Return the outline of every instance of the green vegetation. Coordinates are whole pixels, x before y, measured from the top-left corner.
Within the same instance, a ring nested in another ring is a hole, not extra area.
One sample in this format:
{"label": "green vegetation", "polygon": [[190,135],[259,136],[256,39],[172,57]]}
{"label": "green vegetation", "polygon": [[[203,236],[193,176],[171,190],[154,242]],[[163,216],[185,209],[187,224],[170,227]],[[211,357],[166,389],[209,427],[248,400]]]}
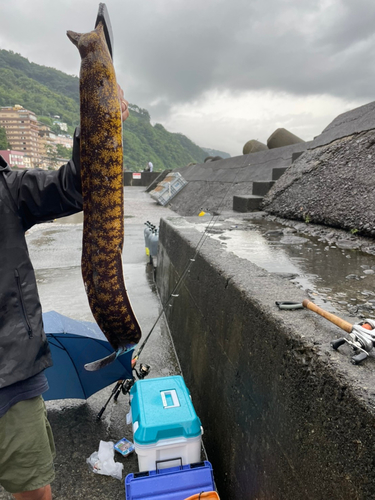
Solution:
{"label": "green vegetation", "polygon": [[202,163],[207,154],[186,137],[180,134],[173,134],[167,131],[162,125],[158,124],[152,126],[150,122],[150,118],[146,110],[143,110],[133,105],[129,105],[130,115],[124,124],[124,129],[123,133],[124,141],[124,166],[127,170],[140,171],[144,169],[150,160],[154,166],[154,170],[173,169],[179,167],[184,166],[193,161]]}
{"label": "green vegetation", "polygon": [[0,106],[11,106],[19,104],[35,113],[39,118],[44,117],[50,118],[58,114],[63,122],[67,122],[71,134],[79,121],[78,78],[67,75],[59,71],[32,63],[23,57],[10,51],[0,50]]}
{"label": "green vegetation", "polygon": [[72,148],[68,148],[61,144],[57,144],[56,146],[57,152],[57,156],[60,158],[67,159],[71,158],[72,154]]}
{"label": "green vegetation", "polygon": [[230,154],[222,151],[209,148],[202,148],[207,154],[207,156],[213,156],[211,157],[219,156],[224,159],[226,158],[230,158],[231,156]]}
{"label": "green vegetation", "polygon": [[[11,106],[18,104],[35,113],[40,121],[48,125],[56,133],[61,133],[57,125],[53,126],[53,116],[58,115],[61,121],[68,123],[68,132],[72,135],[79,122],[79,79],[54,69],[32,63],[22,56],[11,51],[0,50],[0,106]],[[182,134],[169,133],[161,124],[151,125],[149,112],[134,105],[129,105],[130,117],[124,124],[124,166],[127,170],[142,171],[150,160],[154,165],[154,170],[172,169],[184,166],[191,162],[202,163],[208,154]]]}
{"label": "green vegetation", "polygon": [[3,150],[10,149],[10,145],[7,140],[5,130],[4,128],[0,127],[0,150]]}

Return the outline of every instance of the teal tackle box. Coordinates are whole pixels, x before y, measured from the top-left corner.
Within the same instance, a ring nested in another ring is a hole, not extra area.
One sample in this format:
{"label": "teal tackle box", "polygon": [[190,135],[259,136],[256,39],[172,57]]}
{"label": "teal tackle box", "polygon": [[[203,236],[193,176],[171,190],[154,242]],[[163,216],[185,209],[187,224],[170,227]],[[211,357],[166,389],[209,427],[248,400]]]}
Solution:
{"label": "teal tackle box", "polygon": [[138,459],[139,471],[147,471],[172,467],[181,463],[184,465],[199,462],[201,453],[201,443],[202,429],[200,420],[196,413],[188,390],[181,375],[143,380],[138,380],[133,386],[130,392],[131,412],[133,431],[133,440]]}

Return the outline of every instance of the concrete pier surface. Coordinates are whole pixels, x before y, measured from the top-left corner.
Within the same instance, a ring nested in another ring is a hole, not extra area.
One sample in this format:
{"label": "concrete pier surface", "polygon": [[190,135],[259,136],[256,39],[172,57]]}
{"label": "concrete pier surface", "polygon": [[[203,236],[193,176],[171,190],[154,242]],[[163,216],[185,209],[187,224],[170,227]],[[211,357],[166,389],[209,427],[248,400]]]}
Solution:
{"label": "concrete pier surface", "polygon": [[[110,402],[100,422],[96,422],[96,416],[107,400],[114,386],[110,386],[86,400],[63,400],[47,402],[48,416],[53,429],[57,453],[55,462],[56,478],[52,485],[53,499],[58,500],[89,499],[94,500],[125,500],[124,479],[129,472],[138,472],[136,454],[124,458],[116,453],[115,460],[124,463],[123,481],[90,472],[85,460],[98,449],[100,440],[116,442],[123,437],[132,438],[131,425],[126,425],[126,415],[129,411],[128,396],[120,395],[117,403]],[[80,266],[82,230],[82,213],[71,217],[32,228],[27,236],[29,250],[36,273],[43,312],[54,310],[73,319],[93,321],[82,282]],[[144,187],[125,188],[125,238],[123,256],[123,263],[126,285],[136,314],[145,337],[159,314],[160,302],[155,289],[152,266],[147,265],[143,233],[144,223],[147,219],[158,226],[160,218],[174,213],[155,203],[145,191]],[[161,318],[140,358],[140,362],[151,365],[150,377],[168,376],[180,373],[178,364],[165,322]],[[9,500],[13,497],[0,488],[0,500]]]}

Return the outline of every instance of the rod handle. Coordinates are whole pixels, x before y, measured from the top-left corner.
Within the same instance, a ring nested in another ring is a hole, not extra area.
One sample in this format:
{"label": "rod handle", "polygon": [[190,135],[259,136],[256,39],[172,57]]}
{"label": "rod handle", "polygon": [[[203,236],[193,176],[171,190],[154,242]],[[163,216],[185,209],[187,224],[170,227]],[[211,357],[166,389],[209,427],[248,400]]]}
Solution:
{"label": "rod handle", "polygon": [[106,406],[104,406],[97,415],[96,419],[98,422],[101,418],[106,408]]}
{"label": "rod handle", "polygon": [[307,299],[305,299],[302,304],[305,308],[315,312],[331,322],[339,327],[348,333],[352,333],[353,326],[352,324],[327,311],[326,311]]}

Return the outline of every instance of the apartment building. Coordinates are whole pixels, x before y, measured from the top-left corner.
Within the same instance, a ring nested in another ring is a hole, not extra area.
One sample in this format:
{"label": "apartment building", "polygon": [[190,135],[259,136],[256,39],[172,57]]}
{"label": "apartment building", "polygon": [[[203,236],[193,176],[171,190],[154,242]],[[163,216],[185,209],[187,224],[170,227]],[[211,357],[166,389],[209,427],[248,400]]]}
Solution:
{"label": "apartment building", "polygon": [[26,168],[31,168],[29,158],[25,158],[24,153],[19,151],[9,150],[0,150],[0,154],[4,159],[11,167]]}
{"label": "apartment building", "polygon": [[38,121],[35,114],[19,105],[15,105],[14,107],[0,107],[0,126],[4,128],[6,132],[7,139],[10,144],[12,149],[23,153],[25,159],[30,162],[31,168],[38,166],[40,162],[39,131]]}
{"label": "apartment building", "polygon": [[51,137],[52,137],[55,144],[60,144],[67,148],[67,149],[71,149],[73,146],[73,138],[72,136],[64,135],[52,135],[51,133]]}

